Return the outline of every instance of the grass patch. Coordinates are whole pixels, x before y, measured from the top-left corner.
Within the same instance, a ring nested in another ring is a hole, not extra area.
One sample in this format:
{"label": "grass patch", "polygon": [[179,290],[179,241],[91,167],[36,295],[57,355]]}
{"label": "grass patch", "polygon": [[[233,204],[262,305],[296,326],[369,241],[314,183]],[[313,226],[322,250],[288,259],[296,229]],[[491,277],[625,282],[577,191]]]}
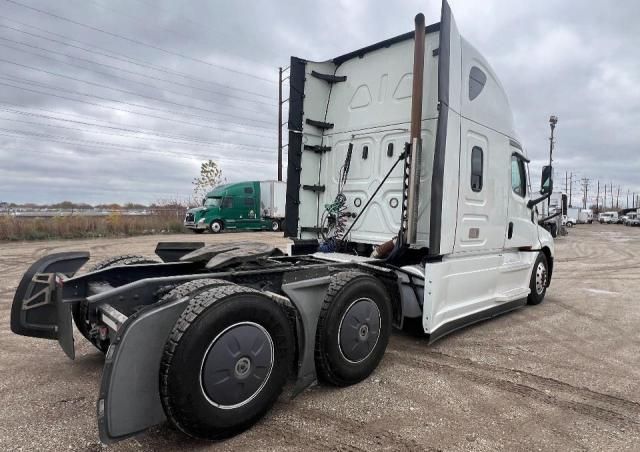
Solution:
{"label": "grass patch", "polygon": [[114,213],[107,216],[67,216],[44,218],[30,218],[10,216],[0,216],[0,241],[17,241],[63,239],[73,239],[107,237],[129,236],[168,233],[176,233],[184,231],[183,223],[184,211],[168,211],[164,210],[147,215],[141,215],[137,216]]}

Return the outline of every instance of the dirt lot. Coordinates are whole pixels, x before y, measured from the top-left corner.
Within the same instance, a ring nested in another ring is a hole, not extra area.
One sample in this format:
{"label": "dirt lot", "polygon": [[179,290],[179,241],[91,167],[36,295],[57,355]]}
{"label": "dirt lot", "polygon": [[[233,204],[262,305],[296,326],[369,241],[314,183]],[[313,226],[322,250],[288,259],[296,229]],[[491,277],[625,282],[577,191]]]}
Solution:
{"label": "dirt lot", "polygon": [[[282,399],[263,421],[246,433],[218,445],[193,441],[163,425],[148,433],[109,447],[112,451],[196,449],[201,450],[497,450],[639,450],[640,440],[640,228],[596,224],[578,226],[556,242],[557,262],[554,278],[543,305],[528,307],[453,334],[430,346],[423,340],[397,333],[393,336],[381,365],[368,380],[349,388],[316,387],[291,400]],[[0,450],[100,450],[95,417],[95,403],[102,367],[102,356],[77,334],[77,360],[70,362],[55,342],[14,336],[9,329],[10,302],[20,277],[33,260],[53,251],[90,250],[94,259],[125,253],[152,255],[157,236],[130,239],[0,244]],[[286,243],[277,233],[232,234],[232,238]],[[208,242],[230,240],[230,235],[202,236]],[[178,235],[160,239],[193,240],[194,236]]]}

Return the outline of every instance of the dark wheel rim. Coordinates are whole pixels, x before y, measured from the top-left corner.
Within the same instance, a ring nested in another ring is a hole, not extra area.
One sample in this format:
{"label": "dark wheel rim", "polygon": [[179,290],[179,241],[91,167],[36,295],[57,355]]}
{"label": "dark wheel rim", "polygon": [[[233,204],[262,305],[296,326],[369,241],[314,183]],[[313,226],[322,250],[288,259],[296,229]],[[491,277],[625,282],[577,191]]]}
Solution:
{"label": "dark wheel rim", "polygon": [[341,320],[338,334],[339,346],[342,356],[348,361],[352,363],[358,363],[363,361],[370,356],[375,348],[379,338],[381,326],[381,321],[380,312],[375,302],[368,298],[360,298],[352,303],[345,312]]}
{"label": "dark wheel rim", "polygon": [[201,366],[200,381],[204,395],[212,405],[224,409],[231,409],[240,407],[250,402],[261,392],[268,380],[274,365],[274,347],[272,338],[265,328],[258,324],[251,322],[241,322],[230,326],[217,335],[206,350]]}
{"label": "dark wheel rim", "polygon": [[546,280],[547,272],[545,264],[543,262],[539,262],[536,268],[536,291],[539,296],[544,292],[546,285]]}

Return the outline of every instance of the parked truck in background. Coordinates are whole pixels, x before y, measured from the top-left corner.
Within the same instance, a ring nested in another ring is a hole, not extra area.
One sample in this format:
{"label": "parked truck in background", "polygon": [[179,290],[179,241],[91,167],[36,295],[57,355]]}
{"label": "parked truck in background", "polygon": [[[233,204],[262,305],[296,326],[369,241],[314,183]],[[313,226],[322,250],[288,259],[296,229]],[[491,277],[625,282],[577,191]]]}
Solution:
{"label": "parked truck in background", "polygon": [[183,225],[195,233],[201,233],[207,230],[213,233],[219,233],[225,230],[263,230],[280,231],[284,219],[286,196],[286,183],[275,181],[250,181],[220,185],[209,192],[202,202],[202,206],[187,210]]}
{"label": "parked truck in background", "polygon": [[572,227],[576,224],[591,224],[593,220],[593,213],[591,209],[586,209],[578,207],[567,207],[566,224],[568,227]]}
{"label": "parked truck in background", "polygon": [[610,211],[608,212],[604,212],[599,214],[599,222],[602,224],[617,224],[620,222],[619,213],[616,211]]}
{"label": "parked truck in background", "polygon": [[582,210],[579,208],[569,207],[566,214],[565,225],[570,228],[579,223],[580,211]]}
{"label": "parked truck in background", "polygon": [[541,207],[542,217],[541,221],[543,225],[551,234],[554,238],[560,234],[565,235],[566,233],[564,226],[566,220],[567,210],[567,195],[560,191],[556,191],[551,194],[548,202],[542,203]]}
{"label": "parked truck in background", "polygon": [[632,211],[628,212],[625,219],[624,220],[624,225],[627,226],[636,226],[640,224],[640,209],[637,210],[639,211]]}
{"label": "parked truck in background", "polygon": [[[423,14],[416,15],[415,30],[323,62],[291,58],[288,167],[285,234],[293,240],[289,256],[268,245],[230,242],[206,246],[202,243],[159,243],[156,252],[162,262],[138,256],[119,256],[102,262],[83,273],[75,274],[89,258],[87,251],[44,255],[27,270],[16,291],[10,316],[13,333],[55,340],[69,357],[75,357],[72,317],[80,333],[106,354],[97,406],[98,428],[101,440],[108,443],[132,436],[168,419],[178,429],[196,438],[221,439],[237,434],[257,422],[277,400],[290,375],[294,377],[293,395],[319,380],[337,386],[352,385],[367,378],[383,358],[392,327],[402,328],[407,322],[419,325],[431,342],[462,327],[526,305],[542,303],[553,272],[554,246],[552,237],[539,223],[535,207],[546,200],[552,191],[551,166],[538,194],[529,190],[527,153],[517,137],[506,93],[486,59],[460,35],[448,4],[443,0],[440,22],[425,27]],[[212,193],[222,207],[230,187]],[[235,199],[249,197],[242,187]]]}
{"label": "parked truck in background", "polygon": [[593,220],[593,210],[591,209],[579,209],[579,211],[577,223],[580,224],[592,224]]}

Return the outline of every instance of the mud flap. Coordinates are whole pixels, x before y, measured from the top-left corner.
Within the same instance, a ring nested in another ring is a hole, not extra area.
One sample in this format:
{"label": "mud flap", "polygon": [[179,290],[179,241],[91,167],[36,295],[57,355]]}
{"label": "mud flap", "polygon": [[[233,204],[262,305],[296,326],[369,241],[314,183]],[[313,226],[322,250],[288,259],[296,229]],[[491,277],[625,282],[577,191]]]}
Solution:
{"label": "mud flap", "polygon": [[67,355],[73,359],[74,355],[73,332],[71,312],[71,303],[63,303],[62,292],[63,275],[71,277],[89,258],[89,252],[67,252],[53,254],[43,257],[29,267],[20,281],[13,300],[11,312],[11,330],[16,334],[27,336],[57,340]]}
{"label": "mud flap", "polygon": [[[294,396],[317,382],[317,377],[315,365],[315,339],[318,321],[326,293],[331,280],[328,271],[325,269],[315,275],[311,275],[306,271],[295,272],[288,274],[283,278],[282,291],[288,296],[298,312],[298,320],[299,324],[297,329],[298,335],[298,371],[297,380],[293,392]],[[308,276],[315,276],[310,278]]]}
{"label": "mud flap", "polygon": [[187,305],[189,298],[186,297],[159,305],[152,305],[129,317],[118,332],[106,355],[97,409],[100,440],[106,445],[144,431],[148,428],[163,422],[166,418],[160,397],[159,380],[160,365],[166,341],[175,323]]}

